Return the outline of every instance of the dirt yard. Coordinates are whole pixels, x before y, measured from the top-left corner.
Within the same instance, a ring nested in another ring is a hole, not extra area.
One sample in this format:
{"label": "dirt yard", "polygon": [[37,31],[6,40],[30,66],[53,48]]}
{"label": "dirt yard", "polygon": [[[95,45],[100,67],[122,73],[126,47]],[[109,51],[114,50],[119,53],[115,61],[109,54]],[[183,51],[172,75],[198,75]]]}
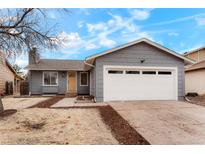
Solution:
{"label": "dirt yard", "polygon": [[17,110],[29,107],[34,105],[42,101],[49,99],[51,97],[41,97],[35,98],[36,97],[32,98],[3,98],[2,101],[3,101],[4,109],[17,109]]}
{"label": "dirt yard", "polygon": [[[118,144],[118,141],[112,136],[111,132],[103,122],[101,118],[98,110],[94,108],[86,109],[61,109],[33,108],[28,109],[24,109],[20,110],[15,114],[0,119],[0,144]],[[10,106],[8,102],[6,108],[10,108],[14,106]],[[6,104],[5,101],[4,99],[4,104]]]}

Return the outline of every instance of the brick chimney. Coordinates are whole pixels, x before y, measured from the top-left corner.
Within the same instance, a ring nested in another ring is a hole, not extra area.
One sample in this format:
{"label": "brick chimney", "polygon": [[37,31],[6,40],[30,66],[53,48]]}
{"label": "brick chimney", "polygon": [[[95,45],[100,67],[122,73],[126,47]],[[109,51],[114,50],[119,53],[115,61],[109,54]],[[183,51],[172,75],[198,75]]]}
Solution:
{"label": "brick chimney", "polygon": [[29,64],[37,64],[39,62],[40,58],[40,56],[37,50],[37,48],[32,48],[29,52]]}

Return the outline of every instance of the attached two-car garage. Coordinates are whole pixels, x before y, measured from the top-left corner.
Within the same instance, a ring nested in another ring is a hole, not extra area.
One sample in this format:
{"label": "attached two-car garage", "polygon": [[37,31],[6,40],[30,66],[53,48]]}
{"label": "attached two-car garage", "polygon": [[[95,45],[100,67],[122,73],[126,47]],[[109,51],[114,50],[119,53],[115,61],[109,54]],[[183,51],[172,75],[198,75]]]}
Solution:
{"label": "attached two-car garage", "polygon": [[184,88],[184,65],[194,64],[191,60],[179,54],[148,39],[143,38],[126,44],[86,58],[86,64],[92,67],[91,76],[93,82],[90,87],[90,92],[95,98],[96,102],[110,101],[143,100],[183,100],[185,95]]}
{"label": "attached two-car garage", "polygon": [[105,66],[104,69],[104,101],[127,100],[177,100],[178,98],[178,92],[177,88],[178,88],[177,72],[177,68],[175,67],[137,67],[109,66]]}

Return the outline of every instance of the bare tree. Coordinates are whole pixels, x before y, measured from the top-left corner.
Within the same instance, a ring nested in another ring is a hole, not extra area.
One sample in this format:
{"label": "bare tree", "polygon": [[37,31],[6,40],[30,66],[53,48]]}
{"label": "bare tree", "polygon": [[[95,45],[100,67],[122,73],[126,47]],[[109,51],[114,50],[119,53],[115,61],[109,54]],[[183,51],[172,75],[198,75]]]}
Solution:
{"label": "bare tree", "polygon": [[[39,48],[56,49],[57,47],[57,42],[59,42],[57,35],[55,32],[55,27],[56,25],[53,26],[47,25],[47,10],[45,9],[24,8],[22,9],[1,9],[0,12],[0,51],[4,52],[6,56],[15,56],[29,51],[34,47],[41,49]],[[0,112],[3,111],[3,107],[2,102],[0,97]],[[64,9],[62,9],[66,12],[68,10]]]}

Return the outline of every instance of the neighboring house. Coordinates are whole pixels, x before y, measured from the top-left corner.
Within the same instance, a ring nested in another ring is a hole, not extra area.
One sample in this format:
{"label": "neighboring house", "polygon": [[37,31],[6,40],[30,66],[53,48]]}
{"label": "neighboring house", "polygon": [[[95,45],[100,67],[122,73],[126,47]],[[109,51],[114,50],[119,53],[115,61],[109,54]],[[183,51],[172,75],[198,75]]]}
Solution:
{"label": "neighboring house", "polygon": [[184,87],[184,65],[194,63],[189,59],[184,57],[158,44],[147,39],[143,38],[138,40],[113,49],[88,57],[84,61],[68,60],[63,60],[39,59],[39,57],[35,50],[31,51],[29,55],[29,64],[28,68],[29,72],[30,90],[30,94],[43,94],[50,93],[65,94],[69,93],[93,95],[97,102],[121,100],[182,100],[185,94]]}
{"label": "neighboring house", "polygon": [[191,59],[195,61],[195,64],[187,66],[185,69],[185,90],[186,94],[190,92],[198,93],[200,95],[205,94],[205,47],[200,47],[202,48],[195,49],[195,50],[184,53],[184,56]]}
{"label": "neighboring house", "polygon": [[13,88],[13,94],[18,94],[20,91],[20,81],[24,79],[20,76],[19,76],[5,57],[3,53],[1,51],[0,53],[0,95],[2,95],[6,94],[6,82],[12,82]]}
{"label": "neighboring house", "polygon": [[185,69],[185,83],[186,89],[185,87],[186,94],[190,92],[198,93],[200,95],[205,94],[205,60],[204,60],[202,61],[201,61],[192,65]]}
{"label": "neighboring house", "polygon": [[195,61],[195,62],[199,62],[205,60],[205,47],[203,47],[187,52],[184,53],[184,56]]}

